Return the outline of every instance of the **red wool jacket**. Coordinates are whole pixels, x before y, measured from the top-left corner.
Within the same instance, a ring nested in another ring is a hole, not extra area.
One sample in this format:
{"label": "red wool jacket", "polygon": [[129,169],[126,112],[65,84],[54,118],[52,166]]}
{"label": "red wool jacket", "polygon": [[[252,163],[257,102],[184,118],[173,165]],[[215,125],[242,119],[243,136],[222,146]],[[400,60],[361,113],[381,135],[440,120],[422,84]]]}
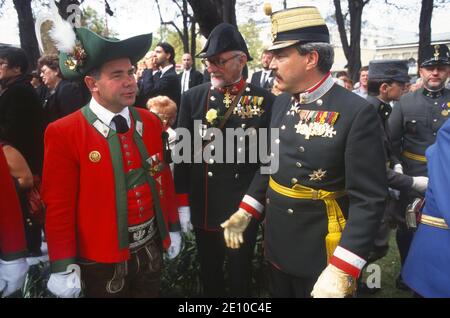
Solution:
{"label": "red wool jacket", "polygon": [[[45,133],[45,154],[43,174],[42,195],[47,206],[46,217],[46,233],[50,258],[53,272],[64,271],[67,265],[75,263],[77,257],[84,258],[103,263],[120,262],[129,259],[129,250],[127,246],[120,246],[119,231],[124,226],[117,216],[115,177],[108,139],[89,123],[80,110],[49,125]],[[179,223],[172,176],[167,164],[164,169],[155,176],[158,193],[162,194],[160,200],[164,223],[167,234],[163,239],[163,244],[166,249],[170,244],[169,229],[177,228]],[[142,139],[146,147],[149,157],[163,153],[163,145],[161,135],[163,130],[160,120],[147,110],[136,109],[142,120]]]}

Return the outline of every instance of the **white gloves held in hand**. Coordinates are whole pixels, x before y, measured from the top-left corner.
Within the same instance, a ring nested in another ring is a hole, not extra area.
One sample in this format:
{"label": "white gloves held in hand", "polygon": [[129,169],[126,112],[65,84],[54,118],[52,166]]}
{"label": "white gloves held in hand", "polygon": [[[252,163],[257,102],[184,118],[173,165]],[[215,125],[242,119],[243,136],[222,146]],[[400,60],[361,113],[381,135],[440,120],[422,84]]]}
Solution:
{"label": "white gloves held in hand", "polygon": [[180,223],[182,232],[185,233],[186,233],[193,230],[193,227],[191,222],[191,218],[190,207],[188,206],[183,206],[178,209]]}
{"label": "white gloves held in hand", "polygon": [[23,287],[28,272],[29,266],[25,258],[21,258],[11,261],[4,261],[0,259],[0,293],[2,297],[6,297],[14,293]]}
{"label": "white gloves held in hand", "polygon": [[[68,271],[57,273],[52,273],[47,284],[47,288],[56,296],[62,298],[78,298],[80,294],[81,290],[81,284],[80,271],[72,270],[66,270]],[[69,268],[72,266],[78,266],[74,264],[67,267]]]}
{"label": "white gloves held in hand", "polygon": [[421,193],[425,193],[426,190],[428,185],[428,177],[420,176],[416,176],[418,177],[413,177],[413,183],[412,188],[417,191]]}
{"label": "white gloves held in hand", "polygon": [[181,246],[182,238],[180,232],[169,232],[171,243],[167,251],[169,260],[170,259],[173,259],[178,256],[181,250]]}
{"label": "white gloves held in hand", "polygon": [[232,215],[228,220],[221,224],[221,227],[224,228],[224,236],[227,247],[235,249],[239,248],[242,243],[244,242],[243,237],[243,233],[247,227],[250,222],[252,217],[251,214],[242,209],[240,209]]}
{"label": "white gloves held in hand", "polygon": [[331,264],[329,264],[321,274],[313,288],[311,295],[315,298],[343,298],[349,295],[353,294],[356,287],[356,283],[354,278],[338,268]]}

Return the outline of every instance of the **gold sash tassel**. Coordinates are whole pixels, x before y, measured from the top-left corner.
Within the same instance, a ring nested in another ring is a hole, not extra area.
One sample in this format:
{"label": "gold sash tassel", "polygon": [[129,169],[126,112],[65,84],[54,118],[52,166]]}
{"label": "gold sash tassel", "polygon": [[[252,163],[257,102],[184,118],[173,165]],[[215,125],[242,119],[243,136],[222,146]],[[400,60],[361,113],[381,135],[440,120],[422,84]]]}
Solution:
{"label": "gold sash tassel", "polygon": [[295,185],[291,188],[286,187],[279,184],[271,177],[269,181],[269,185],[271,189],[280,194],[291,198],[300,199],[321,200],[325,202],[328,220],[328,233],[325,239],[328,263],[331,258],[335,250],[338,245],[344,228],[346,224],[346,221],[336,199],[346,195],[345,191],[330,192],[325,190],[317,190],[298,184]]}

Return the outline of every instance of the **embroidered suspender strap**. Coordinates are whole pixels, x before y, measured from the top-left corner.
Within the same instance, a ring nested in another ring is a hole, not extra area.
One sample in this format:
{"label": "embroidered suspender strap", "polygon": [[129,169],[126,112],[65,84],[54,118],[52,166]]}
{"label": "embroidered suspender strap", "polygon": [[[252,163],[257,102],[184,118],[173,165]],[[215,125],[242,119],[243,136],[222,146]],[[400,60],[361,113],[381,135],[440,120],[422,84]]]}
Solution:
{"label": "embroidered suspender strap", "polygon": [[[137,131],[137,129],[135,129],[133,137],[136,144],[139,150],[142,161],[142,165],[144,169],[147,173],[145,174],[147,181],[150,186],[152,194],[154,205],[154,210],[159,231],[161,239],[164,240],[168,235],[160,203],[160,199],[154,178],[150,174],[149,172],[151,168],[149,163],[145,160],[149,158],[146,147],[142,139],[142,137]],[[142,122],[139,114],[133,107],[129,107],[131,113],[134,120]]]}
{"label": "embroidered suspender strap", "polygon": [[325,202],[328,220],[328,233],[325,239],[326,243],[327,255],[328,263],[333,255],[334,251],[338,245],[341,237],[342,232],[346,225],[346,221],[336,199],[346,195],[345,191],[330,192],[323,190],[318,190],[297,184],[290,188],[280,185],[271,176],[269,182],[269,187],[276,192],[280,194],[291,198],[300,199],[321,200]]}
{"label": "embroidered suspender strap", "polygon": [[421,162],[426,163],[427,161],[426,157],[421,155],[415,154],[407,151],[403,151],[402,155],[407,158],[413,160]]}
{"label": "embroidered suspender strap", "polygon": [[233,101],[230,105],[230,106],[224,115],[223,119],[222,120],[219,124],[218,128],[221,130],[223,129],[228,120],[229,119],[242,96],[247,86],[246,82],[241,89],[235,97]]}
{"label": "embroidered suspender strap", "polygon": [[[115,192],[116,209],[116,213],[118,228],[118,240],[120,249],[129,248],[128,235],[128,216],[127,193],[126,177],[124,172],[122,154],[120,141],[116,132],[110,128],[107,138],[113,167]],[[81,111],[87,120],[92,126],[98,119],[96,115],[92,112],[88,106],[84,106]]]}

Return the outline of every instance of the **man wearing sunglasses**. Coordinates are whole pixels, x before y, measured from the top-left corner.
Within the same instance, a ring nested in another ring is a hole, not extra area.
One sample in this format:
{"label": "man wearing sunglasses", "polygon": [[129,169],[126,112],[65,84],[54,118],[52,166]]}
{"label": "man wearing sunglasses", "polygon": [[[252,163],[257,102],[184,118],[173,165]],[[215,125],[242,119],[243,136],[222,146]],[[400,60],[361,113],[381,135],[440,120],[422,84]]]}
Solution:
{"label": "man wearing sunglasses", "polygon": [[[244,131],[254,128],[258,138],[257,129],[268,126],[273,95],[261,88],[246,83],[243,77],[243,70],[247,62],[251,59],[244,39],[235,27],[229,24],[222,23],[213,30],[199,55],[211,78],[211,82],[196,86],[183,94],[179,113],[178,128],[185,128],[189,130],[191,138],[211,137],[201,133],[210,128],[221,129],[224,143],[214,144],[205,138],[200,149],[203,153],[210,152],[217,157],[208,159],[203,156],[201,162],[191,164],[184,162],[175,165],[175,182],[180,205],[180,220],[182,224],[189,222],[191,215],[199,254],[201,279],[206,297],[220,297],[227,296],[238,297],[249,296],[250,267],[256,239],[257,230],[262,209],[256,212],[246,234],[246,243],[238,252],[226,248],[220,224],[230,217],[237,209],[259,165],[258,162],[248,163],[249,153],[249,136],[237,138],[244,146],[234,143],[230,146],[227,142],[232,131],[238,128]],[[226,256],[228,260],[229,293],[225,293],[224,266]],[[244,153],[246,159],[242,162],[225,163],[231,154],[234,159]],[[223,145],[223,155],[218,156],[219,150]],[[191,154],[192,160],[196,149]],[[218,138],[214,136],[216,143]]]}

